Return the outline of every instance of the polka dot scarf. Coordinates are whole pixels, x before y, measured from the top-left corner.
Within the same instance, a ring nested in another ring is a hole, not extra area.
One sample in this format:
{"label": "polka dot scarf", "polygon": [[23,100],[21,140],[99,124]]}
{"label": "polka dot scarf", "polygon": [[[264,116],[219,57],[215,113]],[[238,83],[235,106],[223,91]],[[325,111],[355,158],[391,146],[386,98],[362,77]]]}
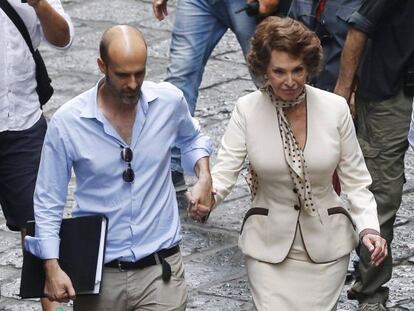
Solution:
{"label": "polka dot scarf", "polygon": [[[298,144],[290,127],[289,122],[285,113],[284,108],[291,107],[301,103],[306,99],[306,95],[305,88],[295,101],[287,102],[278,99],[274,94],[271,85],[267,84],[260,90],[269,95],[271,102],[275,106],[277,114],[280,134],[284,149],[284,157],[289,169],[289,171],[294,187],[293,191],[297,194],[301,209],[302,209],[310,215],[315,216],[319,214],[313,201],[311,188],[307,170],[306,162],[303,153]],[[248,178],[252,178],[250,182],[253,187],[252,195],[255,195],[258,185],[256,172],[255,174],[254,170],[250,165]]]}

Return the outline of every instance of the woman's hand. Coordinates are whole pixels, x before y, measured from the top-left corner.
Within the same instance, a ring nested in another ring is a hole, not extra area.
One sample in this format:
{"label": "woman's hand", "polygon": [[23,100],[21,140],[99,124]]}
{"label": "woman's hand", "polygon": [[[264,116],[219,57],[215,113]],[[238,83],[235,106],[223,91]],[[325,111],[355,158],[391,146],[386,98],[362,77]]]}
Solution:
{"label": "woman's hand", "polygon": [[362,236],[362,242],[367,248],[371,254],[371,263],[375,266],[379,266],[387,256],[388,254],[387,244],[386,240],[379,235],[377,234],[368,233]]}
{"label": "woman's hand", "polygon": [[187,202],[188,202],[187,208],[187,212],[188,216],[192,218],[201,222],[205,222],[211,210],[215,203],[214,194],[211,182],[199,180],[194,186],[191,192],[186,193]]}

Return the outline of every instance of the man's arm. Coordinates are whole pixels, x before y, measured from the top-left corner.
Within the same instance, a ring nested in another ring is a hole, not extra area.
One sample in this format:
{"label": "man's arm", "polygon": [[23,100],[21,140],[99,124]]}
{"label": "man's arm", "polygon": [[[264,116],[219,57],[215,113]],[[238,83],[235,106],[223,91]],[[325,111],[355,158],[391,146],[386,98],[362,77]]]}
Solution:
{"label": "man's arm", "polygon": [[368,36],[372,35],[375,31],[387,12],[397,3],[397,1],[383,0],[362,0],[360,9],[352,14],[348,22],[350,25],[345,43],[342,51],[339,76],[337,82],[334,92],[337,94],[343,96],[350,104],[350,99],[354,88],[356,72],[361,61],[362,56]]}
{"label": "man's arm", "polygon": [[361,60],[362,54],[364,50],[367,39],[367,35],[363,32],[351,26],[348,31],[347,37],[344,45],[343,50],[341,57],[340,68],[338,79],[335,88],[334,92],[339,95],[342,96],[349,102],[353,88],[354,83],[357,70]]}
{"label": "man's arm", "polygon": [[48,2],[47,0],[27,0],[27,3],[34,8],[41,25],[44,34],[47,41],[53,45],[59,47],[63,47],[67,46],[70,42],[70,31],[69,26],[67,22],[64,17],[59,14]]}
{"label": "man's arm", "polygon": [[44,290],[47,297],[52,301],[64,301],[74,296],[74,292],[73,287],[69,278],[60,268],[57,261],[59,257],[59,247],[60,243],[59,232],[64,208],[66,200],[68,185],[71,175],[72,163],[62,130],[65,126],[56,120],[56,116],[57,112],[50,122],[45,137],[34,196],[35,231],[36,237],[25,236],[25,248],[31,253],[37,257],[45,260],[46,281]]}
{"label": "man's arm", "polygon": [[[198,178],[197,182],[194,186],[191,193],[187,193],[188,209],[189,215],[193,216],[192,213],[197,211],[197,205],[201,204],[210,207],[210,203],[214,201],[212,194],[212,180],[209,167],[209,157],[212,152],[212,144],[209,138],[201,133],[199,122],[190,115],[187,103],[181,92],[175,115],[178,121],[176,144],[181,150],[181,164],[184,171],[190,174],[196,174]],[[201,220],[203,215],[198,215],[195,213],[193,218]]]}
{"label": "man's arm", "polygon": [[167,16],[168,16],[167,5],[167,1],[169,0],[153,0],[152,3],[153,7],[153,11],[156,18],[161,21]]}

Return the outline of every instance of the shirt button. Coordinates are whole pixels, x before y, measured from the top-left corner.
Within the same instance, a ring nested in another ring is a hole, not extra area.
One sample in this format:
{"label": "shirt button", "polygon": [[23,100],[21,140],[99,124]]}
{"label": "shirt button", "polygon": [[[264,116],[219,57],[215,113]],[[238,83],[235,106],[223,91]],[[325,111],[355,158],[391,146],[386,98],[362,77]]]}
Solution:
{"label": "shirt button", "polygon": [[300,210],[300,206],[297,204],[295,204],[294,207],[295,210]]}

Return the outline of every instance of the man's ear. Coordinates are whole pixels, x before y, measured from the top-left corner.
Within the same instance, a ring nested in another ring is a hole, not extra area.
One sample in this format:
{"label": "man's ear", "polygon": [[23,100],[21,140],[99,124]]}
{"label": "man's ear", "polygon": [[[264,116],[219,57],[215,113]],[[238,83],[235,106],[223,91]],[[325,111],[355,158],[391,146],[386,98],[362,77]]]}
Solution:
{"label": "man's ear", "polygon": [[106,75],[106,65],[102,59],[100,58],[102,57],[98,57],[97,59],[97,63],[100,70],[102,74]]}

